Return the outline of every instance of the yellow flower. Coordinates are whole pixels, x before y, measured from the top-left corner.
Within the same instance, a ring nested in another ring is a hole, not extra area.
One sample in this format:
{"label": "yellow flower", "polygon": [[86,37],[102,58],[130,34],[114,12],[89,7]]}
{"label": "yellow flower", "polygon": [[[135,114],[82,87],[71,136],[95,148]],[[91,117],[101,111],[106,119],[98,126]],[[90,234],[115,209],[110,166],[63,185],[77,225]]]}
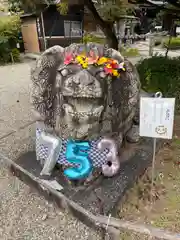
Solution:
{"label": "yellow flower", "polygon": [[120,75],[118,71],[116,70],[112,70],[112,72],[113,76],[118,77]]}
{"label": "yellow flower", "polygon": [[80,63],[83,59],[82,58],[81,56],[77,56],[76,59],[76,61]]}
{"label": "yellow flower", "polygon": [[106,67],[110,69],[112,68],[111,64],[107,64]]}
{"label": "yellow flower", "polygon": [[87,68],[88,67],[88,63],[86,62],[84,62],[81,64],[83,68]]}
{"label": "yellow flower", "polygon": [[105,57],[101,57],[97,62],[97,65],[102,65],[108,61],[109,60]]}
{"label": "yellow flower", "polygon": [[88,66],[88,58],[83,55],[80,55],[76,57],[76,62],[80,64],[83,68],[87,68]]}
{"label": "yellow flower", "polygon": [[87,62],[88,60],[88,58],[86,56],[82,55],[80,55],[80,56],[82,60],[83,61]]}

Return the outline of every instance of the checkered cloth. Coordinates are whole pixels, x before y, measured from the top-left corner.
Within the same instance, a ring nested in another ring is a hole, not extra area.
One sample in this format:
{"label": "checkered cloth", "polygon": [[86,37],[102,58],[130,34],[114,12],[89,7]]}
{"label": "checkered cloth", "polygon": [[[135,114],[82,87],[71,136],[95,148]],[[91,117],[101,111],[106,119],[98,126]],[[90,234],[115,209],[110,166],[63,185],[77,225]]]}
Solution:
{"label": "checkered cloth", "polygon": [[[91,160],[94,167],[100,167],[107,162],[107,153],[109,152],[106,148],[102,153],[97,147],[98,142],[102,139],[97,139],[99,140],[94,140],[89,142],[91,147],[89,151],[89,157]],[[45,160],[47,157],[48,152],[48,148],[41,144],[40,139],[40,135],[43,130],[43,129],[36,128],[36,155],[37,155],[39,159]],[[59,153],[58,163],[62,165],[71,166],[75,165],[68,162],[65,155],[66,151],[66,147],[68,140],[66,139],[62,139],[62,147]]]}

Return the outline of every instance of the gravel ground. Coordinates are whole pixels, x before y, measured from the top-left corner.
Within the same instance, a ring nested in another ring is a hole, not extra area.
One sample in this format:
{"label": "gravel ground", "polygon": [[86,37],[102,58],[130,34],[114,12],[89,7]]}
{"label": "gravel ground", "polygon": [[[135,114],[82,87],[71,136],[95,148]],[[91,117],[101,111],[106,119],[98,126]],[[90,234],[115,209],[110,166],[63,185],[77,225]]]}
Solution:
{"label": "gravel ground", "polygon": [[[67,213],[62,211],[54,205],[49,203],[43,198],[10,174],[6,166],[1,161],[0,176],[0,240],[46,240],[50,239],[55,240],[64,239],[69,240],[73,239],[84,240],[95,240],[101,239],[99,234],[81,223]],[[17,128],[27,123],[31,120],[29,98],[30,82],[29,77],[30,63],[22,63],[24,64],[11,65],[0,67],[0,137],[12,130]],[[26,129],[16,133],[16,134],[0,141],[0,151],[13,159],[22,152],[34,147],[34,143],[31,137],[34,132],[33,126],[31,126]]]}

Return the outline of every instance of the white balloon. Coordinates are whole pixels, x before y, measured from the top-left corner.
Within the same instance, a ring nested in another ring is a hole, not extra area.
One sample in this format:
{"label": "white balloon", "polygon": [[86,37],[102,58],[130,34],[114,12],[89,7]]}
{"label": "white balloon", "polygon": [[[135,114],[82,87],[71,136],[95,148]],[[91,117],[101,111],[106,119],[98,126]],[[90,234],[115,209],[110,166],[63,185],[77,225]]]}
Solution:
{"label": "white balloon", "polygon": [[[117,146],[114,140],[112,139],[107,138],[103,138],[98,144],[98,146],[99,150],[103,151],[108,148],[109,152],[107,155],[107,163],[102,166],[102,172],[105,176],[110,177],[114,176],[119,171],[120,165],[120,160],[118,154]],[[107,164],[110,163],[112,164]]]}

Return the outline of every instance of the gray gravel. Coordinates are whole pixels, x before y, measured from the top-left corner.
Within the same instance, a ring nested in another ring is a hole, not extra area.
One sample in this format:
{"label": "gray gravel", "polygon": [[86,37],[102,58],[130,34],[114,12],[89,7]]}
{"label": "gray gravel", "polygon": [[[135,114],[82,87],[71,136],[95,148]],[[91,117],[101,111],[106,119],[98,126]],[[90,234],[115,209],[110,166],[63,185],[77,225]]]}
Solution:
{"label": "gray gravel", "polygon": [[[0,175],[0,240],[7,240],[55,240],[64,239],[69,240],[73,239],[84,240],[95,240],[101,239],[99,234],[86,226],[67,213],[62,211],[54,205],[49,203],[35,192],[10,174],[7,167],[1,162]],[[30,113],[29,95],[30,85],[29,73],[30,67],[30,63],[23,63],[25,64],[9,65],[4,67],[0,67],[0,137],[7,133],[12,129],[16,129],[30,121],[32,117]],[[32,125],[26,129],[19,132],[14,135],[0,141],[0,151],[13,159],[21,152],[34,148],[34,142],[31,136],[34,136],[34,127]]]}

